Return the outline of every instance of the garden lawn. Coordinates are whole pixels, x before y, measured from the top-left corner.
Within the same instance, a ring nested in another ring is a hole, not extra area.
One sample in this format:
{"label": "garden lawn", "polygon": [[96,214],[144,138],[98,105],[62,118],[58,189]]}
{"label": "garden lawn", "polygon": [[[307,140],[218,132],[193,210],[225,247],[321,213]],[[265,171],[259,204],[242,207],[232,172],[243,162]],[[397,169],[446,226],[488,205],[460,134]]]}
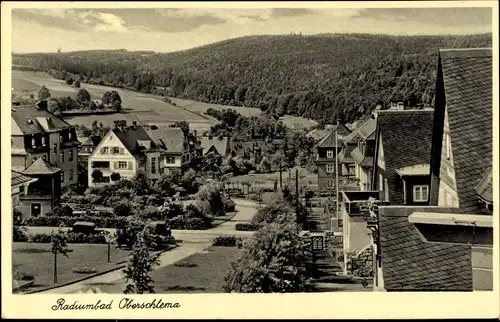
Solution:
{"label": "garden lawn", "polygon": [[[58,285],[79,280],[94,274],[85,274],[73,273],[72,268],[78,265],[95,268],[97,273],[109,270],[125,264],[129,251],[121,250],[111,246],[111,262],[107,263],[107,245],[81,244],[68,244],[68,248],[73,251],[68,253],[68,258],[61,255],[57,256]],[[54,286],[53,279],[54,255],[50,252],[51,244],[31,243],[13,243],[13,269],[21,271],[27,274],[34,275],[35,279],[34,285],[22,291],[34,291],[43,289]]]}
{"label": "garden lawn", "polygon": [[[153,272],[152,277],[154,281],[155,292],[160,293],[185,293],[189,292],[198,293],[219,293],[224,292],[224,279],[230,267],[230,262],[238,256],[240,250],[235,247],[220,247],[212,246],[203,252],[192,255],[174,264],[159,269]],[[177,264],[195,264],[198,266],[192,267],[184,267],[174,266]]]}

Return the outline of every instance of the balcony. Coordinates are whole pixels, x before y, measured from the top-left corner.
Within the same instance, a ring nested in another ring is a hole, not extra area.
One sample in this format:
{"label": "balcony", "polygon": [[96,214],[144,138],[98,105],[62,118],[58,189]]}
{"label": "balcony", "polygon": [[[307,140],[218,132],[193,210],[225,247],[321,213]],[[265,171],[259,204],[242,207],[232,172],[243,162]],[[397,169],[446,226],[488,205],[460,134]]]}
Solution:
{"label": "balcony", "polygon": [[110,171],[110,162],[108,161],[93,161],[92,164],[92,169],[98,169],[102,171]]}

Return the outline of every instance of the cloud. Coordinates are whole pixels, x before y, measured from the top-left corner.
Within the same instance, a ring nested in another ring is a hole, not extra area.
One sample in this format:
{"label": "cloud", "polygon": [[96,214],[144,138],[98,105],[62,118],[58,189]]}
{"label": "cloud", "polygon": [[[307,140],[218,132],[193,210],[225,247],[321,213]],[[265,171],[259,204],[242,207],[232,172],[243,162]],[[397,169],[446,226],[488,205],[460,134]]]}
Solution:
{"label": "cloud", "polygon": [[28,22],[35,23],[47,27],[60,29],[86,32],[90,31],[107,32],[129,32],[123,19],[111,13],[105,13],[94,10],[76,9],[15,9],[12,11],[13,19]]}
{"label": "cloud", "polygon": [[301,16],[309,15],[314,13],[314,10],[305,8],[274,8],[273,10],[272,8],[271,16],[274,18],[288,17]]}
{"label": "cloud", "polygon": [[414,23],[431,24],[445,26],[455,26],[472,25],[476,26],[487,25],[491,25],[492,21],[492,12],[491,8],[483,8],[477,7],[475,8],[369,8],[360,10],[356,18],[365,18],[389,21],[406,21]]}

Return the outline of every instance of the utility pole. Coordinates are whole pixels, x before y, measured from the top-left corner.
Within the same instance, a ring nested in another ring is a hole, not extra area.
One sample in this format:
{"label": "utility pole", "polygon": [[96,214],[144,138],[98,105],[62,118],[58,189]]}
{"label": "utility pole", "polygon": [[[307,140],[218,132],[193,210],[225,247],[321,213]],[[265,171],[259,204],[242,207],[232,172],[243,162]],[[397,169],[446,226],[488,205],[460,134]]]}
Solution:
{"label": "utility pole", "polygon": [[296,170],[296,176],[295,180],[296,192],[296,215],[298,225],[299,223],[299,182],[298,177],[299,179],[299,172],[297,168]]}
{"label": "utility pole", "polygon": [[[337,126],[335,136],[336,145],[335,160],[335,166],[336,184],[335,182],[336,190],[336,214],[338,220],[339,212],[339,200],[338,193],[339,195],[338,187],[339,183],[338,168],[338,128],[339,124],[337,121]],[[333,227],[333,225],[330,226]],[[333,228],[332,231],[333,233]]]}

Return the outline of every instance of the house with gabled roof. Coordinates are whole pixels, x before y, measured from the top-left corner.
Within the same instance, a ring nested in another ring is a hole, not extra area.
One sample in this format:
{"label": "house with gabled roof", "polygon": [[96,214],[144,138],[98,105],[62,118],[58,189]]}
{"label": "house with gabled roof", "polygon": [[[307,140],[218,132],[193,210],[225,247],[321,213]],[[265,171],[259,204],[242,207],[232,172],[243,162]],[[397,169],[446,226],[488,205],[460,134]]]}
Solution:
{"label": "house with gabled roof", "polygon": [[492,49],[440,49],[438,63],[430,163],[430,206],[378,206],[377,261],[374,283],[376,289],[390,291],[465,291],[493,289],[493,219],[490,193],[492,185],[492,111],[493,107],[492,92]]}
{"label": "house with gabled roof", "polygon": [[[327,192],[332,190],[335,186],[336,174],[335,176],[336,166],[336,162],[338,162],[338,158],[337,156],[340,152],[342,147],[342,143],[345,137],[349,135],[352,132],[344,125],[338,124],[331,128],[328,134],[318,142],[316,159],[315,161],[318,168],[318,186],[321,192]],[[338,164],[339,174],[341,169],[340,164]]]}
{"label": "house with gabled roof", "polygon": [[[23,213],[19,207],[20,205],[20,196],[27,196],[28,192],[29,185],[37,181],[37,179],[23,174],[20,172],[11,170],[11,191],[12,205],[12,209],[18,209],[23,217],[25,217]],[[17,219],[23,219],[22,217]]]}
{"label": "house with gabled roof", "polygon": [[202,155],[206,155],[212,152],[220,155],[223,157],[227,157],[229,153],[229,137],[219,137],[205,136],[200,138],[200,144],[202,148]]}
{"label": "house with gabled roof", "polygon": [[162,174],[171,169],[184,169],[190,164],[190,149],[189,142],[182,129],[168,126],[153,126],[155,125],[146,127],[146,131],[158,148],[162,150],[159,161],[159,173]]}
{"label": "house with gabled roof", "polygon": [[434,110],[426,110],[392,110],[380,111],[377,120],[375,155],[373,175],[371,184],[374,190],[382,191],[381,196],[388,204],[402,205],[429,205],[430,167],[433,119]]}
{"label": "house with gabled roof", "polygon": [[357,129],[356,130],[357,135],[350,140],[351,144],[356,141],[356,147],[349,153],[354,163],[354,173],[359,185],[359,189],[362,191],[371,191],[371,181],[373,169],[373,159],[375,147],[375,133],[377,122],[375,118],[370,118]]}

